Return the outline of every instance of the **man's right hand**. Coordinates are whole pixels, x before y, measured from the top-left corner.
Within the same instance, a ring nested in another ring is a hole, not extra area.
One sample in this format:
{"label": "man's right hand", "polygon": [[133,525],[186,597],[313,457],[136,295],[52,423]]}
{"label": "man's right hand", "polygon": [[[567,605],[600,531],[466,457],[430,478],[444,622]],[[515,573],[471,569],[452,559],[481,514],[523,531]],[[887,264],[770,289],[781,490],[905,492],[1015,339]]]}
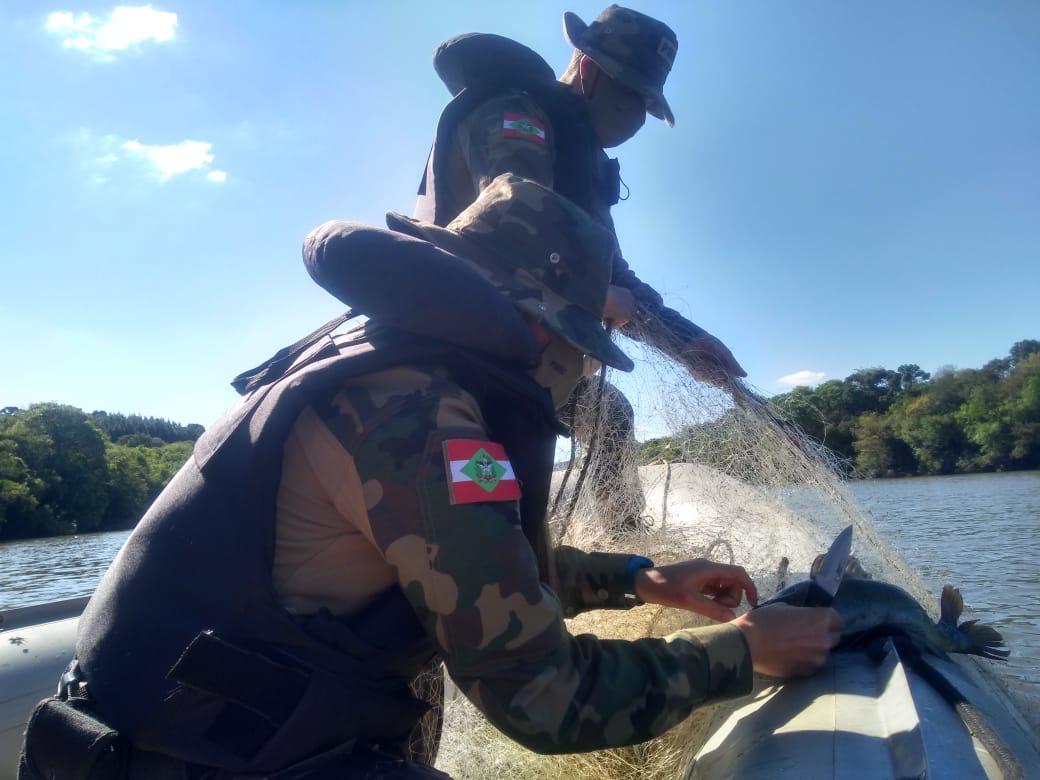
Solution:
{"label": "man's right hand", "polygon": [[613,328],[620,328],[626,325],[634,316],[636,309],[635,297],[630,289],[613,285],[609,285],[608,290],[602,314],[603,319]]}
{"label": "man's right hand", "polygon": [[748,612],[730,622],[742,631],[748,644],[754,670],[763,675],[780,678],[810,676],[825,664],[830,650],[840,642],[843,620],[832,608],[807,608],[775,603]]}

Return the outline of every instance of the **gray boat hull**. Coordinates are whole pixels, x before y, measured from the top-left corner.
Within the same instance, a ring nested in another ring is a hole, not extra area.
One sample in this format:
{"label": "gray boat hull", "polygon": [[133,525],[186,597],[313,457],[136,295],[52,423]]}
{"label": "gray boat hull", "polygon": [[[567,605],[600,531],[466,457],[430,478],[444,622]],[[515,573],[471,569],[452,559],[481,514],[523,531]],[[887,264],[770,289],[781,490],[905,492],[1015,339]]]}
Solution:
{"label": "gray boat hull", "polygon": [[81,597],[41,605],[0,612],[0,780],[12,780],[16,777],[17,765],[25,724],[38,702],[55,693],[60,676],[73,657],[78,619],[89,597]]}
{"label": "gray boat hull", "polygon": [[719,717],[712,727],[712,734],[687,770],[684,780],[766,780],[787,776],[801,780],[881,780],[915,778],[1000,780],[1005,777],[997,751],[1006,746],[1025,778],[1040,778],[1040,757],[1033,735],[1000,689],[979,668],[975,659],[948,660],[928,656],[928,663],[963,694],[984,723],[973,735],[952,705],[913,663],[906,663],[891,646],[883,659],[874,659],[864,652],[833,652],[825,668],[811,678],[763,687],[750,701]]}

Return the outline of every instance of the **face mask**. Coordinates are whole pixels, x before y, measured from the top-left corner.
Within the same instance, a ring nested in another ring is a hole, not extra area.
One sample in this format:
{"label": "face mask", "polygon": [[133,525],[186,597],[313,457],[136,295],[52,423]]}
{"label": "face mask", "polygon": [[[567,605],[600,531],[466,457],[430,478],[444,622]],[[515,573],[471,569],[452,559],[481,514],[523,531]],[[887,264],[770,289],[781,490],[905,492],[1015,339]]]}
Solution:
{"label": "face mask", "polygon": [[543,387],[550,391],[554,405],[558,410],[566,403],[575,387],[583,375],[585,360],[584,354],[560,338],[553,338],[542,353],[540,363],[533,373],[534,379]]}

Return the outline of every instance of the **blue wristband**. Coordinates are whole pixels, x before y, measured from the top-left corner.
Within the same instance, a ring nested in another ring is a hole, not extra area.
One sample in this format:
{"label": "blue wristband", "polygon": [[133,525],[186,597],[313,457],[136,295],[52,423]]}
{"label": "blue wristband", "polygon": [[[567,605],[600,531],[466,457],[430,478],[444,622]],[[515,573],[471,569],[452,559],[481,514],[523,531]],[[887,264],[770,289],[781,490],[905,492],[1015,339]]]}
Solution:
{"label": "blue wristband", "polygon": [[643,556],[631,555],[627,563],[625,572],[626,578],[626,593],[635,597],[635,577],[638,570],[652,568],[654,565],[651,560]]}

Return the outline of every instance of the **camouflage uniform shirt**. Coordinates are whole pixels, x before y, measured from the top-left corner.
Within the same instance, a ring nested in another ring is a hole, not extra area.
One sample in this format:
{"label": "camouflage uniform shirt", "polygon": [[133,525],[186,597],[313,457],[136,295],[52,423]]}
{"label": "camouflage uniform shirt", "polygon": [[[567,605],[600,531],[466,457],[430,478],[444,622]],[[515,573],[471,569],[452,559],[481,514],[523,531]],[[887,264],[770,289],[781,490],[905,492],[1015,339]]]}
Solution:
{"label": "camouflage uniform shirt", "polygon": [[[500,174],[508,172],[531,179],[551,188],[554,184],[555,147],[553,129],[547,113],[526,93],[514,91],[482,103],[458,124],[446,164],[444,198],[449,213],[457,214],[476,199],[477,195]],[[631,290],[637,303],[635,318],[622,331],[625,335],[655,347],[682,363],[686,344],[705,332],[674,310],[665,306],[659,293],[638,278],[622,255],[610,213],[610,205],[604,200],[590,215],[614,233],[616,249],[611,284]],[[504,126],[506,116],[524,118],[536,122],[542,132],[530,134],[510,132]],[[603,178],[608,161],[606,153],[599,149],[592,175],[595,179]]]}
{"label": "camouflage uniform shirt", "polygon": [[306,612],[325,606],[348,614],[368,604],[389,587],[398,584],[439,651],[453,680],[498,728],[523,745],[541,752],[578,752],[638,742],[664,732],[701,703],[750,692],[751,660],[741,631],[729,625],[679,631],[664,639],[617,641],[568,634],[564,614],[594,607],[626,605],[623,570],[627,556],[590,555],[564,547],[557,556],[560,585],[556,594],[540,581],[534,553],[522,531],[517,501],[451,504],[442,443],[456,438],[489,440],[478,402],[439,367],[405,366],[354,379],[336,393],[303,411],[288,442],[279,495],[274,583],[285,606]]}

